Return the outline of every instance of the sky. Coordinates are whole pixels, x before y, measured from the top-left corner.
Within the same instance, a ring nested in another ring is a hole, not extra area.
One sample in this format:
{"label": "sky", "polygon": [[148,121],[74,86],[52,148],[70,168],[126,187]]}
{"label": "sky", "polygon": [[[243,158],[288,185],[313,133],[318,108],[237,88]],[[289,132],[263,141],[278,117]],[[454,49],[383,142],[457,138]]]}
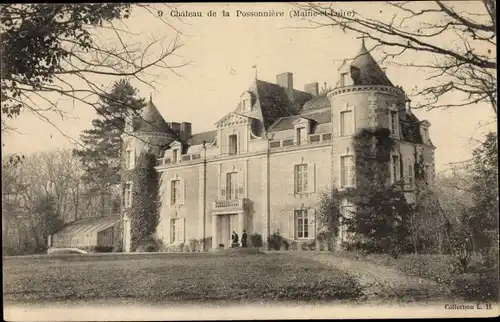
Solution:
{"label": "sky", "polygon": [[[353,35],[329,28],[303,28],[310,25],[305,21],[288,16],[292,6],[286,3],[245,3],[239,4],[207,3],[201,4],[177,4],[179,11],[201,12],[203,17],[175,19],[166,6],[156,5],[168,22],[181,33],[179,40],[182,46],[170,60],[171,64],[190,63],[174,72],[163,69],[150,70],[156,75],[154,88],[132,78],[131,83],[138,88],[141,96],[147,99],[150,95],[167,122],[191,122],[193,133],[212,130],[219,119],[236,108],[241,94],[251,85],[256,73],[259,79],[271,82],[276,82],[276,75],[285,72],[293,72],[295,89],[303,89],[304,84],[316,81],[321,85],[333,86],[338,78],[337,70],[342,60],[352,58],[359,50],[362,41]],[[466,107],[426,111],[417,108],[414,112],[420,120],[426,119],[431,123],[430,136],[436,148],[436,168],[439,173],[453,163],[469,159],[472,151],[487,131],[496,131],[496,117],[489,104],[477,104]],[[70,112],[63,118],[55,114],[47,114],[53,125],[26,112],[13,120],[9,120],[8,125],[18,129],[1,138],[5,145],[3,153],[29,153],[60,148],[74,148],[82,130],[90,128],[91,120],[97,116],[92,108],[66,99],[59,102],[60,107]],[[167,43],[176,37],[176,31],[144,10],[134,10],[131,17],[122,24],[133,34],[128,40],[144,47],[153,39],[164,37]],[[409,91],[412,86],[425,82],[426,74],[421,71],[409,70],[389,64],[384,66],[391,81]],[[380,15],[388,16],[390,12],[379,10],[380,4],[342,2],[336,4],[336,9],[346,12],[376,12]],[[244,12],[273,10],[284,13],[284,17],[237,17],[237,10]],[[106,41],[112,38],[113,34],[104,31],[99,35]],[[112,79],[96,79],[108,88]],[[151,57],[158,53],[158,47],[151,47],[150,53]],[[208,17],[209,10],[217,13],[217,17]],[[222,17],[222,10],[229,12],[231,17]],[[418,53],[408,58],[419,60]],[[375,50],[373,54],[376,60],[380,58]],[[367,47],[375,45],[367,40]],[[44,101],[38,100],[38,104],[43,105]],[[154,79],[146,77],[149,83]],[[473,6],[480,2],[468,3]]]}

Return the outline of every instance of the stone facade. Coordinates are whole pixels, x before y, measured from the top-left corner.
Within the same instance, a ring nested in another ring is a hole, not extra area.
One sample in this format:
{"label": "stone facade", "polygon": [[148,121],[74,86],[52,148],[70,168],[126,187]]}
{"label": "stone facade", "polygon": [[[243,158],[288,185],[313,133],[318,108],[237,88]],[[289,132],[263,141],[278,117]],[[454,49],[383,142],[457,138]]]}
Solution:
{"label": "stone facade", "polygon": [[[255,80],[247,90],[243,92],[235,110],[219,120],[214,131],[191,135],[189,122],[178,126],[151,118],[161,116],[151,101],[140,116],[150,125],[146,126],[140,120],[129,126],[129,133],[124,135],[124,153],[128,153],[123,166],[134,168],[133,159],[144,149],[151,149],[158,157],[157,171],[161,173],[161,218],[155,235],[166,245],[187,243],[192,239],[212,238],[212,248],[222,244],[229,247],[232,230],[241,235],[244,229],[249,235],[259,233],[265,241],[269,235],[278,232],[284,237],[298,242],[314,240],[321,227],[315,218],[321,192],[334,186],[341,189],[348,186],[346,171],[350,173],[344,157],[354,157],[351,145],[353,135],[361,128],[385,127],[390,129],[396,143],[395,156],[387,166],[391,168],[391,180],[405,179],[407,198],[413,199],[415,155],[422,155],[431,181],[434,173],[434,147],[430,141],[427,121],[420,122],[408,108],[404,91],[391,83],[363,45],[354,61],[339,68],[340,79],[335,88],[325,93],[317,93],[317,84],[307,84],[304,91],[293,89],[293,76],[290,72],[278,75],[276,84]],[[123,202],[124,250],[129,251],[127,216],[127,203]],[[392,161],[398,162],[398,171],[394,174]],[[128,181],[124,170],[124,184]],[[188,133],[180,129],[190,129]]]}

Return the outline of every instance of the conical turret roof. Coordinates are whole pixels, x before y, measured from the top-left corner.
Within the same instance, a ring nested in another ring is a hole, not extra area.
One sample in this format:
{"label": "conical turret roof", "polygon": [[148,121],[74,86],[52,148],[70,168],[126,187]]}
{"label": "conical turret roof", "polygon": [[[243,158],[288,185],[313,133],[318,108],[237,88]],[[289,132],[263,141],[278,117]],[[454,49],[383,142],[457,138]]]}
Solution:
{"label": "conical turret roof", "polygon": [[375,60],[371,55],[367,49],[363,41],[360,49],[358,53],[355,57],[351,64],[351,76],[355,85],[377,85],[394,86],[391,82]]}
{"label": "conical turret roof", "polygon": [[172,130],[165,121],[156,107],[151,99],[141,112],[140,116],[137,120],[135,126],[136,131],[156,133],[172,133]]}

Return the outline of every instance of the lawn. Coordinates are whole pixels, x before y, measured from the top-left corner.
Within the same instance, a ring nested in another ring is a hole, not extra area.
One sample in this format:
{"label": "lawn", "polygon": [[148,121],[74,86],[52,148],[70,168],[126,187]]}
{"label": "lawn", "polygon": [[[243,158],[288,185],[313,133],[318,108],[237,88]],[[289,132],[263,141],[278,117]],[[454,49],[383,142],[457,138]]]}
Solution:
{"label": "lawn", "polygon": [[60,301],[69,302],[78,301],[123,300],[141,303],[146,302],[152,304],[164,302],[188,303],[193,302],[233,302],[292,301],[347,300],[357,298],[360,294],[360,287],[356,280],[340,270],[312,261],[280,253],[256,254],[192,253],[158,253],[131,255],[122,254],[48,255],[36,257],[21,257],[4,259],[4,300],[10,302],[27,302],[38,303]]}
{"label": "lawn", "polygon": [[473,262],[469,273],[465,274],[460,273],[455,270],[457,260],[449,255],[427,254],[410,254],[402,255],[395,259],[388,255],[376,254],[366,254],[344,251],[346,252],[337,252],[336,256],[343,257],[397,269],[407,275],[424,278],[448,285],[452,290],[453,294],[469,301],[497,301],[499,297],[498,290],[498,269],[483,269],[476,263]]}

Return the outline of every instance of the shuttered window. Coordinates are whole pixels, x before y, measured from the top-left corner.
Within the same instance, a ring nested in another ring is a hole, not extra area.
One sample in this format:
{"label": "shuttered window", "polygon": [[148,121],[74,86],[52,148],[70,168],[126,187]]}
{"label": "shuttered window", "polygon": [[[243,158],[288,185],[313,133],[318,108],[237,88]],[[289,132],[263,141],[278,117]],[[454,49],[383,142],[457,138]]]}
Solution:
{"label": "shuttered window", "polygon": [[178,204],[180,199],[180,180],[172,180],[171,183],[171,204],[174,205]]}
{"label": "shuttered window", "polygon": [[301,164],[299,165],[295,165],[294,168],[294,192],[297,193],[301,193],[308,192],[308,177],[307,164]]}
{"label": "shuttered window", "polygon": [[184,242],[184,223],[185,219],[183,218],[174,218],[176,219],[171,219],[170,235],[171,243],[180,243]]}
{"label": "shuttered window", "polygon": [[349,187],[353,186],[353,157],[351,156],[342,156],[341,159],[341,187]]}
{"label": "shuttered window", "polygon": [[316,235],[315,213],[315,209],[300,209],[294,211],[294,230],[295,234],[294,238],[299,239],[314,239]]}

